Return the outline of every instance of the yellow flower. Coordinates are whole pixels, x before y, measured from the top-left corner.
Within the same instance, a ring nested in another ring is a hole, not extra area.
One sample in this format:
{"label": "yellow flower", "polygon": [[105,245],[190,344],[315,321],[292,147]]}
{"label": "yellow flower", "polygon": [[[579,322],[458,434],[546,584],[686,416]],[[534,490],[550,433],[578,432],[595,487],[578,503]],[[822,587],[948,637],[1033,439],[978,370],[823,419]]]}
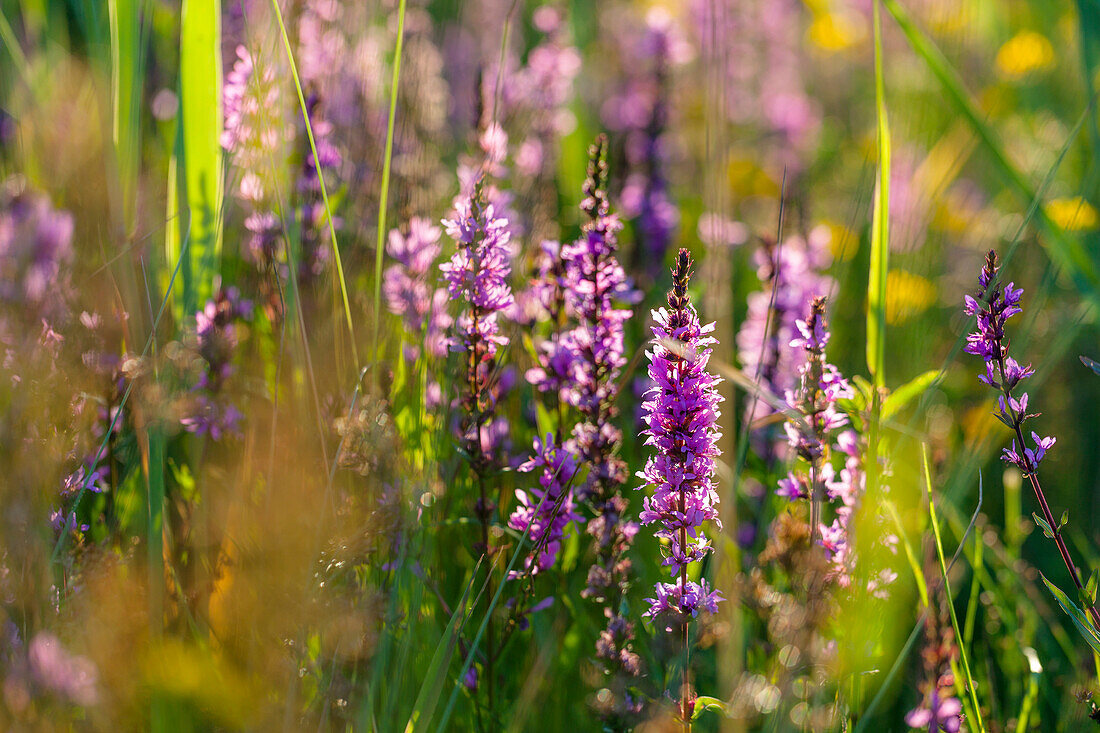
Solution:
{"label": "yellow flower", "polygon": [[1053,199],[1045,205],[1046,212],[1052,221],[1065,231],[1082,231],[1095,229],[1100,221],[1097,210],[1081,197]]}
{"label": "yellow flower", "polygon": [[840,52],[851,48],[864,40],[866,32],[862,25],[848,14],[826,10],[816,13],[813,21],[807,30],[806,34],[809,42],[825,51],[834,52]]}
{"label": "yellow flower", "polygon": [[995,63],[1002,75],[1011,79],[1019,79],[1032,72],[1051,67],[1054,62],[1054,50],[1049,40],[1040,34],[1028,29],[1019,33],[1004,44],[998,52]]}
{"label": "yellow flower", "polygon": [[888,272],[886,284],[886,319],[892,325],[900,325],[926,309],[934,302],[936,295],[936,286],[927,279],[907,271],[894,269]]}
{"label": "yellow flower", "polygon": [[826,219],[821,222],[820,226],[828,227],[829,235],[829,247],[834,260],[841,262],[849,260],[857,253],[859,246],[859,237],[848,228],[839,222]]}

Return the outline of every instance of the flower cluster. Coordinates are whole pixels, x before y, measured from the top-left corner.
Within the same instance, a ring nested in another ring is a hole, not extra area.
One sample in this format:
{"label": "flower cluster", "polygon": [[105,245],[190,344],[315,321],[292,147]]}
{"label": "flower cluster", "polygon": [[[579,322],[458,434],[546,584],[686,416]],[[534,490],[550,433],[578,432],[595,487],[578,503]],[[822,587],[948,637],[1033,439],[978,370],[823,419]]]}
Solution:
{"label": "flower cluster", "polygon": [[[307,113],[316,149],[316,161],[303,123],[300,127],[298,137],[301,159],[301,164],[295,188],[299,200],[298,211],[298,221],[300,236],[299,280],[306,281],[321,274],[332,256],[326,233],[327,224],[321,176],[325,176],[326,191],[334,190],[334,174],[341,164],[342,160],[340,153],[332,141],[333,125],[322,116],[320,99],[317,93],[312,92],[306,102]],[[338,228],[340,223],[334,216],[333,226]]]}
{"label": "flower cluster", "polygon": [[17,627],[10,621],[5,621],[3,645],[0,654],[0,668],[5,672],[4,699],[16,714],[31,702],[36,693],[49,693],[68,703],[85,707],[94,705],[100,700],[99,671],[92,659],[69,652],[55,635],[47,631],[39,631],[25,647]]}
{"label": "flower cluster", "polygon": [[[541,488],[529,491],[516,490],[518,505],[509,518],[509,526],[520,532],[528,531],[528,540],[536,550],[525,561],[525,570],[532,575],[548,570],[553,566],[558,555],[566,526],[572,521],[583,522],[583,518],[574,510],[573,493],[570,485],[577,470],[576,460],[566,447],[555,444],[553,436],[548,433],[543,440],[536,438],[534,442],[534,455],[519,467],[520,472],[540,471],[538,480]],[[514,570],[511,577],[519,577],[522,573]]]}
{"label": "flower cluster", "polygon": [[580,325],[572,332],[577,354],[574,369],[576,384],[569,400],[583,416],[572,432],[578,458],[589,466],[588,474],[577,492],[591,504],[595,517],[587,524],[587,532],[595,541],[596,559],[590,567],[583,595],[603,604],[608,623],[596,650],[608,674],[634,676],[640,673],[640,664],[630,645],[634,628],[620,613],[621,600],[629,587],[631,564],[627,554],[639,527],[626,519],[627,503],[620,490],[627,479],[626,463],[617,455],[622,436],[613,421],[617,413],[613,400],[625,360],[623,353],[623,325],[632,312],[615,307],[615,302],[631,291],[616,255],[620,220],[611,214],[607,194],[606,138],[601,135],[591,149],[581,208],[587,216],[580,238],[566,248],[567,305]]}
{"label": "flower cluster", "polygon": [[[746,317],[736,337],[738,351],[743,368],[760,384],[774,394],[782,396],[796,387],[802,358],[797,352],[789,348],[791,341],[798,337],[797,320],[805,314],[815,294],[829,291],[833,281],[820,273],[830,262],[828,229],[818,227],[805,238],[797,235],[788,237],[778,244],[765,240],[754,256],[757,267],[757,276],[765,288],[748,296]],[[748,419],[757,420],[773,413],[772,407],[762,399],[749,400]]]}
{"label": "flower cluster", "polygon": [[646,444],[657,450],[638,474],[653,490],[652,497],[646,497],[640,518],[642,525],[661,524],[656,534],[666,545],[664,565],[669,567],[675,583],[658,583],[646,617],[654,618],[672,611],[681,618],[694,617],[701,608],[715,613],[722,594],[709,588],[705,581],[687,581],[687,565],[703,559],[712,548],[700,529],[705,522],[718,522],[718,500],[713,477],[718,454],[719,379],[707,372],[715,324],[702,325],[687,293],[691,262],[688,252],[681,248],[673,273],[673,287],[668,296],[668,309],[654,310],[653,347],[647,354],[650,360],[649,375],[655,385],[646,393]]}
{"label": "flower cluster", "polygon": [[[405,331],[422,339],[428,354],[439,358],[446,354],[446,331],[451,325],[451,319],[447,312],[448,295],[446,289],[432,287],[428,278],[440,253],[441,229],[424,218],[414,217],[408,222],[407,233],[403,234],[396,229],[390,231],[387,242],[387,254],[397,262],[385,270],[382,287],[388,309],[395,314],[401,316]],[[415,361],[420,351],[416,344],[407,344],[405,348],[406,360]]]}
{"label": "flower cluster", "polygon": [[1012,392],[1021,382],[1034,374],[1031,365],[1022,366],[1008,355],[1008,341],[1005,336],[1004,327],[1008,319],[1022,311],[1019,304],[1023,291],[1010,282],[1001,289],[997,280],[999,265],[995,251],[990,250],[978,278],[980,289],[974,296],[964,295],[966,315],[977,316],[977,330],[968,334],[965,352],[983,357],[987,372],[978,379],[1000,392],[998,419],[1016,433],[1019,447],[1015,439],[1011,449],[1004,449],[1002,459],[1014,465],[1026,476],[1033,474],[1047,452],[1057,442],[1055,437],[1041,437],[1035,432],[1030,433],[1035,447],[1029,449],[1024,443],[1022,427],[1028,419],[1038,415],[1028,412],[1028,393],[1023,393],[1017,398]]}
{"label": "flower cluster", "polygon": [[203,363],[203,369],[198,381],[192,391],[190,404],[180,421],[186,431],[200,435],[208,435],[214,440],[218,440],[224,435],[236,435],[243,415],[238,409],[224,398],[224,384],[233,372],[232,357],[239,340],[236,321],[250,319],[252,310],[251,302],[241,298],[238,289],[231,287],[220,291],[196,315],[195,350]]}
{"label": "flower cluster", "polygon": [[[796,321],[801,336],[790,341],[791,347],[804,349],[807,361],[799,368],[799,387],[788,391],[786,397],[789,406],[801,416],[797,421],[789,420],[784,424],[790,447],[809,467],[809,473],[792,471],[778,482],[777,494],[790,500],[807,499],[811,500],[811,533],[831,557],[840,586],[848,585],[851,560],[850,524],[864,487],[858,436],[851,430],[840,431],[849,424],[848,416],[837,408],[839,400],[853,397],[854,392],[835,366],[825,361],[825,349],[830,337],[825,317],[825,298],[818,296],[813,299],[807,319]],[[821,524],[820,508],[825,499],[840,502],[831,525]],[[845,456],[845,466],[838,474],[830,459],[834,450]]]}
{"label": "flower cluster", "polygon": [[[72,239],[74,225],[72,216],[68,212],[54,209],[48,197],[26,190],[24,181],[17,177],[4,182],[0,188],[0,304],[13,307],[37,332],[40,321],[52,323],[67,316],[68,266],[73,257]],[[15,324],[0,324],[4,331]],[[5,341],[4,334],[0,332],[0,341]],[[18,334],[7,334],[13,338]]]}
{"label": "flower cluster", "polygon": [[472,195],[456,202],[456,217],[442,221],[448,234],[459,246],[450,261],[439,266],[448,284],[450,298],[466,303],[468,307],[455,321],[455,337],[449,342],[453,351],[468,351],[477,362],[492,360],[499,346],[508,344],[508,338],[501,334],[498,319],[499,313],[513,304],[513,298],[508,279],[511,272],[508,220],[496,216],[493,204],[484,202],[481,185],[477,184]]}
{"label": "flower cluster", "polygon": [[[624,81],[620,89],[606,100],[601,110],[602,117],[610,128],[624,136],[624,156],[629,171],[621,193],[623,215],[635,220],[638,247],[633,254],[649,281],[656,280],[661,274],[679,217],[679,213],[669,194],[666,172],[669,154],[666,130],[670,108],[669,68],[687,62],[694,53],[668,11],[654,9],[647,13],[641,28],[617,32],[623,64]],[[627,25],[616,23],[619,28]]]}

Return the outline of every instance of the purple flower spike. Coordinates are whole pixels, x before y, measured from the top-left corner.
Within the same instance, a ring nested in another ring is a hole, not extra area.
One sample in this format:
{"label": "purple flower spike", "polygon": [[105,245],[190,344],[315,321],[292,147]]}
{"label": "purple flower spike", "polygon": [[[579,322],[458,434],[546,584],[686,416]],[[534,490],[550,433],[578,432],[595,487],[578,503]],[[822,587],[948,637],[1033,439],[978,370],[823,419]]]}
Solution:
{"label": "purple flower spike", "polygon": [[[415,217],[409,221],[407,235],[395,229],[390,231],[387,243],[387,253],[398,263],[386,268],[382,287],[388,310],[401,317],[406,333],[423,339],[428,354],[439,358],[446,354],[446,331],[453,323],[446,311],[448,300],[446,289],[430,287],[429,275],[440,253],[441,229],[423,218]],[[419,346],[406,345],[405,354],[409,361],[415,361],[420,352]]]}
{"label": "purple flower spike", "polygon": [[1016,433],[1016,438],[1011,449],[1003,449],[1002,459],[1018,467],[1025,476],[1033,474],[1039,463],[1055,442],[1055,438],[1041,438],[1032,432],[1035,448],[1028,448],[1024,443],[1022,427],[1027,420],[1038,415],[1029,413],[1029,395],[1025,392],[1016,397],[1012,392],[1021,382],[1035,374],[1031,365],[1022,366],[1008,354],[1008,342],[1004,328],[1008,318],[1021,312],[1019,305],[1023,290],[1010,283],[1002,288],[996,283],[999,265],[995,251],[990,250],[978,279],[982,289],[977,294],[964,296],[964,312],[977,318],[977,330],[967,335],[966,352],[983,357],[986,374],[979,376],[980,381],[999,391],[997,418]]}
{"label": "purple flower spike", "polygon": [[707,372],[714,324],[702,325],[686,293],[692,261],[687,250],[681,249],[673,273],[673,287],[668,296],[668,308],[654,312],[653,347],[647,354],[650,360],[649,375],[654,384],[645,397],[646,444],[657,449],[638,476],[653,488],[653,495],[646,497],[640,519],[643,525],[660,523],[656,536],[667,543],[664,565],[669,566],[675,583],[659,583],[645,616],[654,618],[671,611],[683,619],[696,616],[700,608],[713,612],[722,596],[705,585],[687,580],[687,565],[704,558],[711,548],[700,527],[709,520],[720,526],[713,475],[718,454],[719,379]]}
{"label": "purple flower spike", "polygon": [[[986,363],[986,376],[981,379],[999,392],[997,418],[1014,433],[1012,448],[1003,449],[1002,460],[1017,467],[1031,485],[1042,513],[1042,520],[1047,526],[1047,536],[1053,539],[1077,590],[1085,597],[1084,584],[1060,532],[1063,523],[1057,522],[1037,476],[1038,465],[1057,441],[1053,436],[1041,437],[1035,432],[1030,432],[1034,447],[1027,447],[1024,435],[1024,424],[1039,414],[1028,413],[1028,396],[1025,392],[1018,398],[1012,394],[1019,382],[1035,373],[1030,366],[1022,367],[1008,355],[1009,343],[1004,327],[1008,318],[1022,311],[1019,305],[1023,290],[1010,283],[1002,289],[998,286],[997,277],[1000,267],[996,252],[990,249],[978,278],[981,290],[973,296],[964,296],[964,310],[969,315],[976,317],[977,330],[968,334],[966,351],[982,357]],[[1093,627],[1100,630],[1100,614],[1092,601],[1085,604]]]}
{"label": "purple flower spike", "polygon": [[[584,522],[583,518],[574,511],[573,495],[570,485],[577,468],[573,455],[563,446],[555,445],[553,436],[548,434],[544,440],[534,439],[535,454],[518,468],[520,472],[528,472],[541,469],[539,479],[540,489],[534,489],[529,493],[522,490],[515,491],[520,504],[509,517],[509,526],[520,532],[528,531],[528,540],[536,550],[535,554],[526,558],[525,567],[533,576],[554,566],[566,526],[571,522]],[[513,571],[511,577],[523,576],[523,572]]]}
{"label": "purple flower spike", "polygon": [[508,221],[496,216],[493,204],[484,204],[480,182],[471,196],[457,201],[455,219],[442,220],[448,235],[458,243],[458,249],[449,262],[439,265],[447,282],[449,295],[470,305],[456,321],[456,337],[451,342],[451,350],[463,351],[477,347],[482,358],[493,358],[499,346],[508,344],[508,339],[499,332],[498,313],[513,304],[513,296],[507,280],[511,272]]}

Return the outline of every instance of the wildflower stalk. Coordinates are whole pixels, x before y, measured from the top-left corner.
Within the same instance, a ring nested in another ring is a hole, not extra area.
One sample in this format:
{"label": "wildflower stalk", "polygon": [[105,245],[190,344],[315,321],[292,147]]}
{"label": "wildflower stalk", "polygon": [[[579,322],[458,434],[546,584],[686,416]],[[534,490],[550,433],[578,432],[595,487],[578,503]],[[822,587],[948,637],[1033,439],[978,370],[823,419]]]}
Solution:
{"label": "wildflower stalk", "polygon": [[674,584],[657,583],[656,598],[647,599],[651,606],[644,616],[669,618],[680,624],[685,653],[679,709],[684,731],[690,731],[694,697],[690,685],[690,621],[701,609],[714,613],[722,597],[702,580],[698,584],[688,581],[687,568],[690,563],[702,560],[712,548],[700,531],[703,522],[718,521],[717,498],[713,477],[718,450],[718,379],[706,371],[712,345],[714,324],[702,325],[686,293],[692,262],[687,250],[680,249],[673,272],[673,287],[668,296],[668,309],[654,312],[654,345],[650,357],[649,375],[655,386],[646,394],[646,443],[657,448],[639,476],[655,490],[645,501],[640,520],[645,525],[660,523],[657,537],[669,543],[663,565],[672,566]]}
{"label": "wildflower stalk", "polygon": [[1003,450],[1002,460],[1015,465],[1028,480],[1039,504],[1045,524],[1044,533],[1053,540],[1095,628],[1100,632],[1100,617],[1093,599],[1087,594],[1079,572],[1061,535],[1061,523],[1055,519],[1037,475],[1037,468],[1045,454],[1056,442],[1055,437],[1041,437],[1032,431],[1033,448],[1027,448],[1023,428],[1024,423],[1039,413],[1028,413],[1028,394],[1023,392],[1017,399],[1013,393],[1015,386],[1035,373],[1030,365],[1020,366],[1008,353],[1010,343],[1003,330],[1007,319],[1021,312],[1019,304],[1023,290],[1014,288],[1012,281],[1001,290],[997,278],[1000,265],[995,251],[990,249],[978,278],[981,289],[975,296],[965,295],[965,312],[977,319],[978,330],[968,335],[967,352],[982,357],[986,363],[986,373],[978,378],[999,392],[998,419],[1013,431],[1015,437],[1012,448]]}
{"label": "wildflower stalk", "polygon": [[[483,430],[492,411],[492,402],[487,397],[489,382],[494,372],[496,352],[500,346],[508,343],[507,337],[500,334],[498,313],[514,304],[507,280],[510,273],[507,220],[496,217],[493,205],[486,202],[483,187],[479,180],[470,197],[457,201],[455,219],[443,221],[448,233],[458,244],[458,249],[450,261],[439,266],[448,283],[449,294],[454,299],[462,299],[468,306],[455,322],[455,334],[450,343],[451,349],[464,353],[466,358],[466,393],[463,398],[463,435],[466,452],[477,487],[478,498],[475,510],[480,526],[480,547],[485,556],[491,560],[490,525],[495,506],[489,501],[486,479],[493,462],[484,439]],[[488,711],[492,719],[495,701],[494,666],[496,652],[491,605],[486,620],[486,664]],[[493,597],[491,561],[487,577],[489,595]]]}

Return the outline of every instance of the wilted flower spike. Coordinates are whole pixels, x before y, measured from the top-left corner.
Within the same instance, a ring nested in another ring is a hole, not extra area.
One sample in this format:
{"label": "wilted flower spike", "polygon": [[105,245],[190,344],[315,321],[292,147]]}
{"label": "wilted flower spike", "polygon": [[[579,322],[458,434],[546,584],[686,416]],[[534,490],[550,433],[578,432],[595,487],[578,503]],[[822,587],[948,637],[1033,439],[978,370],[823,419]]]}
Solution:
{"label": "wilted flower spike", "polygon": [[646,444],[656,449],[639,475],[653,490],[652,496],[646,497],[640,519],[643,525],[660,523],[656,536],[667,543],[665,562],[676,582],[658,584],[645,616],[653,618],[672,610],[682,618],[695,617],[701,608],[713,612],[722,596],[704,583],[687,581],[687,565],[703,558],[711,549],[700,528],[708,521],[718,523],[718,498],[714,484],[715,459],[718,455],[719,379],[707,372],[714,324],[702,325],[687,293],[691,262],[687,251],[681,248],[673,274],[673,287],[668,296],[668,308],[654,311],[653,346],[647,355],[650,360],[649,375],[655,386],[645,395]]}

